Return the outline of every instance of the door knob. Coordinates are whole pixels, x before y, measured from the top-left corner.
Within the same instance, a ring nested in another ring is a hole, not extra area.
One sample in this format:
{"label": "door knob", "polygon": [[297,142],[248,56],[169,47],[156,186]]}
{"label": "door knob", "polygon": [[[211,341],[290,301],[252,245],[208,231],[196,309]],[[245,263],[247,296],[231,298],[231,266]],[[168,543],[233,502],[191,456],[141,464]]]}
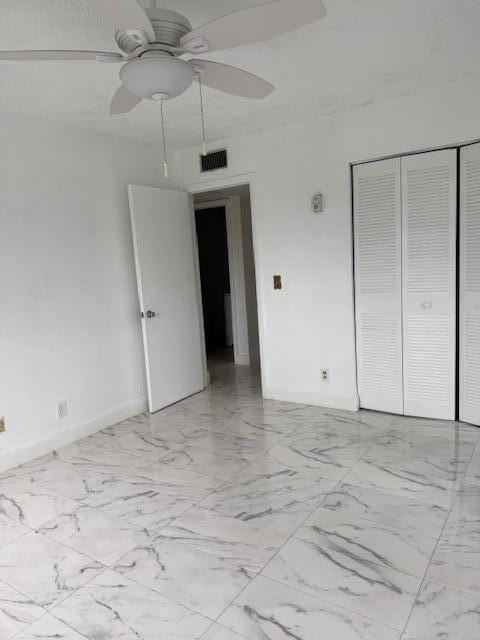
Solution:
{"label": "door knob", "polygon": [[422,304],[424,305],[422,305],[425,310],[431,309],[432,307],[432,303],[429,301],[427,301]]}
{"label": "door knob", "polygon": [[149,319],[151,319],[156,317],[156,313],[150,310],[148,312],[147,310],[146,317]]}

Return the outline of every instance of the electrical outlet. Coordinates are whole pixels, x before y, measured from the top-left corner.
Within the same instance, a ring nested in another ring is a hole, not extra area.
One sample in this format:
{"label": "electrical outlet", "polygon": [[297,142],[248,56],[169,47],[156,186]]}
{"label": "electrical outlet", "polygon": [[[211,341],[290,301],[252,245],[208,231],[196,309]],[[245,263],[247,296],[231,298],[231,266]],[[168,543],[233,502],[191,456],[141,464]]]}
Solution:
{"label": "electrical outlet", "polygon": [[1,433],[5,432],[6,428],[5,423],[5,419],[4,417],[0,417],[0,433]]}
{"label": "electrical outlet", "polygon": [[327,369],[322,369],[321,373],[322,381],[324,382],[328,382],[329,380],[329,370]]}
{"label": "electrical outlet", "polygon": [[58,420],[63,420],[68,417],[68,408],[67,401],[61,401],[57,402],[57,416]]}

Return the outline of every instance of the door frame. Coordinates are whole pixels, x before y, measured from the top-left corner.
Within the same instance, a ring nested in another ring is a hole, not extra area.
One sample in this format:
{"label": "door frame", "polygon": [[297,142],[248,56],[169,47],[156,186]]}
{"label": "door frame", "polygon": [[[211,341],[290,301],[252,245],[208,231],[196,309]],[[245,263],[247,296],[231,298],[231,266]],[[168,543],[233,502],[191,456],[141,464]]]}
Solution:
{"label": "door frame", "polygon": [[[256,173],[246,173],[224,178],[212,179],[186,185],[185,189],[190,194],[192,225],[195,220],[195,211],[194,196],[199,194],[246,185],[250,188],[250,193],[253,245],[256,279],[260,362],[262,387],[266,388],[267,373],[266,368],[266,352],[265,343],[266,339],[265,316],[263,301],[263,266],[259,258],[259,228],[257,215],[258,187]],[[201,326],[204,333],[204,326],[201,300],[201,288],[198,247],[195,242],[195,260],[197,275],[197,285],[200,304],[199,305]],[[206,349],[204,344],[203,349],[205,372],[205,377],[207,381],[209,377],[207,365]]]}

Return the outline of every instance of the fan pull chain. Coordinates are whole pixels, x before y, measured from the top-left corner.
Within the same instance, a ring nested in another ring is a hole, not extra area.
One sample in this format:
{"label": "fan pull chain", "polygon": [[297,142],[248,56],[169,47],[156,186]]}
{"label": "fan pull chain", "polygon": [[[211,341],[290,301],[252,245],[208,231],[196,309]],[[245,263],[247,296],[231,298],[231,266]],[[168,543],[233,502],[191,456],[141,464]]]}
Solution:
{"label": "fan pull chain", "polygon": [[160,103],[161,112],[162,134],[163,143],[164,163],[163,162],[164,170],[164,177],[167,178],[169,177],[169,169],[167,152],[166,137],[165,119],[164,112],[164,102],[163,99]]}
{"label": "fan pull chain", "polygon": [[205,117],[203,95],[203,86],[201,77],[201,73],[198,73],[199,92],[200,98],[201,119],[202,135],[202,156],[207,156],[208,155],[206,139],[206,134]]}

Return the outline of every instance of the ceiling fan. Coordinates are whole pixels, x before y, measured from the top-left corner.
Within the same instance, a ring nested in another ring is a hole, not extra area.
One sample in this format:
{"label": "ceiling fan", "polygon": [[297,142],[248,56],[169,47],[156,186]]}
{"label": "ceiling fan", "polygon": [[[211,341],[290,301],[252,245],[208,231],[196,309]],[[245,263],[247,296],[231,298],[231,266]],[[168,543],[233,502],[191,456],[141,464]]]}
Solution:
{"label": "ceiling fan", "polygon": [[226,15],[194,29],[185,17],[175,12],[160,8],[143,9],[136,0],[84,0],[104,14],[116,29],[115,40],[123,54],[97,51],[0,51],[0,60],[26,61],[85,60],[123,63],[120,72],[121,85],[113,98],[110,109],[111,114],[129,113],[143,98],[161,102],[183,94],[196,79],[202,84],[230,94],[262,100],[276,89],[273,85],[255,75],[231,66],[196,58],[181,59],[185,54],[196,55],[260,41],[288,32],[323,18],[327,14],[321,0],[274,0]]}

